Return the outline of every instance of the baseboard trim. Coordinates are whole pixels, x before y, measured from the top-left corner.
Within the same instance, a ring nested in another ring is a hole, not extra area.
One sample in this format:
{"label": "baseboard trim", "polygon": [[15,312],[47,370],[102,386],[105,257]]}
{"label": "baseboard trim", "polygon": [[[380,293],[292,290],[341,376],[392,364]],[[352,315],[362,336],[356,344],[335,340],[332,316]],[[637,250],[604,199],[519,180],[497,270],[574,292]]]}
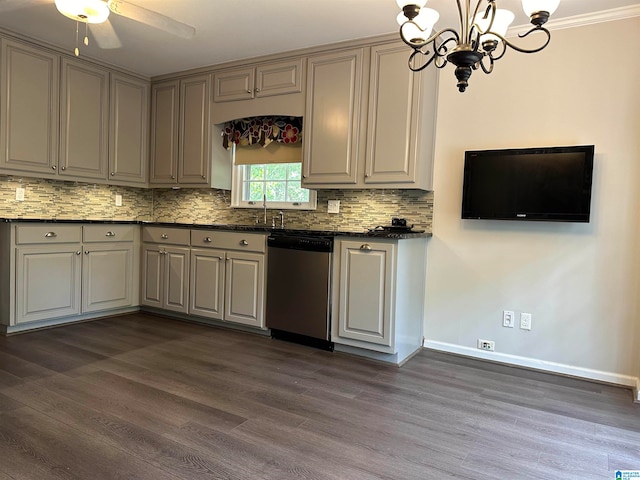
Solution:
{"label": "baseboard trim", "polygon": [[640,402],[640,378],[611,372],[607,372],[579,367],[514,355],[502,353],[481,351],[474,348],[467,347],[443,342],[433,341],[425,339],[423,345],[426,348],[500,363],[543,371],[601,382],[634,388],[634,401]]}

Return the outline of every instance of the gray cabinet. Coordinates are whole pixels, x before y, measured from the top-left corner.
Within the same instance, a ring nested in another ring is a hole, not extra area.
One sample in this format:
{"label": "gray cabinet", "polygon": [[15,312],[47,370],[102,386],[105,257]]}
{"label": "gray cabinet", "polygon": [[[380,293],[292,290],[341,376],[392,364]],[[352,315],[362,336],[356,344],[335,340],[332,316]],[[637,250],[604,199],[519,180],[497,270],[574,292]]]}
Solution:
{"label": "gray cabinet", "polygon": [[1,39],[0,84],[0,171],[32,173],[39,176],[54,176],[58,161],[58,142],[59,68],[60,56],[16,41]]}
{"label": "gray cabinet", "polygon": [[208,74],[159,83],[152,86],[151,155],[150,180],[151,186],[162,187],[179,185],[197,187],[212,186],[212,177],[210,103],[211,75]]}
{"label": "gray cabinet", "polygon": [[261,328],[265,327],[264,312],[266,235],[261,234],[199,230],[191,230],[191,275],[190,290],[191,294],[189,313],[199,316]]}
{"label": "gray cabinet", "polygon": [[106,180],[108,168],[109,99],[109,72],[82,62],[71,59],[63,58],[61,71],[60,120],[61,135],[60,142],[59,175],[76,179],[101,179]]}
{"label": "gray cabinet", "polygon": [[189,279],[189,261],[190,255],[188,230],[154,227],[144,227],[143,232],[142,267],[142,287],[141,304],[165,310],[181,313],[187,313],[188,309]]}
{"label": "gray cabinet", "polygon": [[417,73],[411,72],[406,66],[406,46],[395,42],[309,57],[307,84],[307,105],[304,142],[303,171],[303,185],[310,188],[418,188],[428,190],[432,188],[432,171],[437,82],[436,68]]}
{"label": "gray cabinet", "polygon": [[149,82],[117,73],[112,73],[110,79],[109,153],[109,182],[135,186],[145,186],[147,182],[149,131]]}
{"label": "gray cabinet", "polygon": [[424,301],[424,276],[426,261],[426,238],[396,240],[367,239],[359,240],[337,237],[334,251],[332,309],[332,339],[336,345],[336,349],[371,357],[401,365],[421,347]]}
{"label": "gray cabinet", "polygon": [[361,154],[361,131],[364,127],[361,113],[363,97],[363,75],[365,52],[363,48],[312,56],[308,59],[307,70],[307,96],[303,144],[303,174],[302,185],[308,187],[328,185],[355,186],[358,181],[358,161]]}

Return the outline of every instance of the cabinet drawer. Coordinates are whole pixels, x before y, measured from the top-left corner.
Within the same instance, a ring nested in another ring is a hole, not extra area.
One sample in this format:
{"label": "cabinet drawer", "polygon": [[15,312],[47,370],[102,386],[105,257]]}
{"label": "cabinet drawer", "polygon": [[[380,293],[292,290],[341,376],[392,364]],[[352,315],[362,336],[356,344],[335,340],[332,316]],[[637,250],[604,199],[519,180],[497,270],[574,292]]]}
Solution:
{"label": "cabinet drawer", "polygon": [[183,245],[188,246],[190,242],[190,230],[188,229],[157,227],[145,226],[143,229],[143,241],[150,243],[159,243],[177,245]]}
{"label": "cabinet drawer", "polygon": [[83,242],[132,242],[134,239],[134,230],[136,227],[132,225],[120,225],[107,224],[103,225],[85,225],[83,228]]}
{"label": "cabinet drawer", "polygon": [[248,251],[262,253],[266,252],[266,235],[260,234],[241,232],[226,232],[206,230],[191,230],[191,246],[215,248],[230,250]]}
{"label": "cabinet drawer", "polygon": [[16,226],[16,244],[46,244],[69,243],[80,243],[82,239],[82,225],[65,225],[50,223],[42,225],[20,225]]}

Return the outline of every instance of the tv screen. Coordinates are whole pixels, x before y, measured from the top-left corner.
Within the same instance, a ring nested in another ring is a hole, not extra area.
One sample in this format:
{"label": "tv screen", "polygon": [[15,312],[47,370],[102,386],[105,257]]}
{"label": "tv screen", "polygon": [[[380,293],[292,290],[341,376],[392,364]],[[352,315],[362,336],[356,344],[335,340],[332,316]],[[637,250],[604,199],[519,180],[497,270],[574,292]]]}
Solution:
{"label": "tv screen", "polygon": [[540,221],[589,222],[594,150],[593,145],[579,146],[472,151],[465,152],[462,209],[462,219],[486,219]]}

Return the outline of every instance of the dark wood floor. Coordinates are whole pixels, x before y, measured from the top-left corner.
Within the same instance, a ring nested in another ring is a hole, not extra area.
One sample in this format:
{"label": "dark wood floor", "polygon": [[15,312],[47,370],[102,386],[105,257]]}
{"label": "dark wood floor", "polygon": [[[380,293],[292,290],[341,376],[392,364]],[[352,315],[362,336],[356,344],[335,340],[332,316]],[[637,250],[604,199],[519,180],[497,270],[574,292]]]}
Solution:
{"label": "dark wood floor", "polygon": [[104,479],[354,479],[615,479],[615,469],[640,469],[640,406],[634,404],[629,390],[424,351],[400,369],[336,353],[325,352],[256,335],[174,321],[144,314],[135,314],[0,339],[0,480],[63,479],[99,480]]}

